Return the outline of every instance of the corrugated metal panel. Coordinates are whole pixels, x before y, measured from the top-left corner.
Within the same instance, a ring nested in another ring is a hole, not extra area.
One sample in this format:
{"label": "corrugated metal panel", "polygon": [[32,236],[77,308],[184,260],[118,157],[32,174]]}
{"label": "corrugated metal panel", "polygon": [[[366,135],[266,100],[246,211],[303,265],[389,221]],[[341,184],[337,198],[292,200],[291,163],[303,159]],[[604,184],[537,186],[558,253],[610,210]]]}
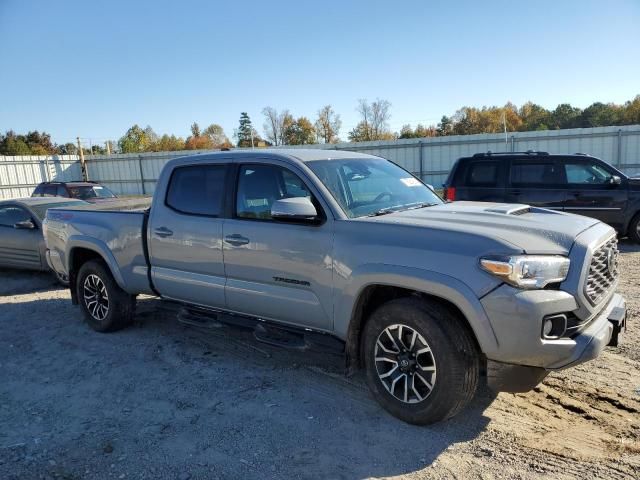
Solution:
{"label": "corrugated metal panel", "polygon": [[[457,158],[491,150],[492,152],[538,150],[554,153],[586,153],[601,158],[631,175],[640,174],[640,124],[631,126],[530,132],[508,133],[506,140],[504,134],[487,134],[354,143],[343,143],[335,145],[315,145],[288,147],[301,148],[336,149],[374,154],[392,160],[415,174],[420,173],[420,150],[422,150],[422,171],[424,180],[438,187],[444,182],[451,167]],[[119,154],[108,156],[86,156],[89,178],[103,183],[118,194],[152,194],[163,166],[172,158],[197,153],[187,151],[135,154]],[[72,180],[81,178],[78,156],[26,157],[0,157],[0,199],[29,195],[38,183],[48,180]]]}

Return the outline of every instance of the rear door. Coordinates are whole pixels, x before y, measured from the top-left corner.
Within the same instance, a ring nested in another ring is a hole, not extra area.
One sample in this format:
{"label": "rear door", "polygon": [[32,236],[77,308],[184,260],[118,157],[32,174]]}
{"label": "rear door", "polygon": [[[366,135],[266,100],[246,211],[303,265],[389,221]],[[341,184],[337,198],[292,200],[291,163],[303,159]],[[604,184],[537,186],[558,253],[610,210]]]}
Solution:
{"label": "rear door", "polygon": [[618,174],[614,170],[608,167],[604,162],[591,158],[583,158],[567,157],[562,159],[563,174],[565,175],[567,187],[567,196],[564,206],[566,212],[590,216],[606,223],[620,231],[624,228],[624,212],[628,197],[628,191],[626,183],[616,184],[611,182],[611,177]]}
{"label": "rear door", "polygon": [[566,189],[561,172],[561,167],[555,158],[511,158],[506,195],[506,202],[511,203],[519,203],[562,211],[566,197]]}
{"label": "rear door", "polygon": [[224,290],[225,278],[222,245],[222,236],[225,188],[228,169],[227,164],[211,163],[176,167],[172,172],[165,191],[165,198],[155,200],[149,221],[149,247],[154,285],[162,296],[173,299],[210,307],[225,308]]}
{"label": "rear door", "polygon": [[[224,254],[227,279],[226,295],[228,308],[236,312],[296,325],[327,330],[332,329],[332,276],[333,220],[325,214],[328,209],[318,201],[319,195],[315,195],[310,182],[286,165],[273,160],[265,160],[255,163],[240,164],[238,168],[235,206],[233,217],[224,223]],[[271,218],[271,207],[276,200],[294,197],[310,197],[325,220],[321,225],[314,225],[276,221]]]}
{"label": "rear door", "polygon": [[455,195],[455,200],[463,200],[493,202],[503,202],[505,193],[504,183],[503,162],[497,160],[481,159],[473,159],[466,162],[466,167],[457,176],[463,176],[457,181],[460,186],[456,188]]}
{"label": "rear door", "polygon": [[37,224],[28,211],[16,204],[0,205],[0,266],[40,270],[42,265],[40,253],[40,247],[43,240],[42,233],[37,227],[32,229],[19,229],[14,227],[16,223],[31,220],[35,226]]}

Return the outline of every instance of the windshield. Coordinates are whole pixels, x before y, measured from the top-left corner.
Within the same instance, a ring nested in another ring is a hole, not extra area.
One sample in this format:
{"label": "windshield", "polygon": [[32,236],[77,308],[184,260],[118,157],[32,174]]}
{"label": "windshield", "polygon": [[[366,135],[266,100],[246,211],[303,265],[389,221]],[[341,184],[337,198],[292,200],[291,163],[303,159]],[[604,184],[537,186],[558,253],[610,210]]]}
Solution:
{"label": "windshield", "polygon": [[84,186],[68,186],[71,196],[74,198],[84,199],[103,198],[116,198],[115,194],[107,188],[103,186],[97,185],[88,185]]}
{"label": "windshield", "polygon": [[74,200],[66,202],[59,202],[44,204],[30,206],[30,208],[41,222],[44,218],[48,209],[50,208],[67,207],[74,206],[87,205],[87,202],[79,200]]}
{"label": "windshield", "polygon": [[396,211],[433,205],[442,203],[441,199],[430,189],[415,177],[390,161],[383,159],[372,158],[369,159],[321,160],[306,163],[329,190],[350,218],[389,213]]}

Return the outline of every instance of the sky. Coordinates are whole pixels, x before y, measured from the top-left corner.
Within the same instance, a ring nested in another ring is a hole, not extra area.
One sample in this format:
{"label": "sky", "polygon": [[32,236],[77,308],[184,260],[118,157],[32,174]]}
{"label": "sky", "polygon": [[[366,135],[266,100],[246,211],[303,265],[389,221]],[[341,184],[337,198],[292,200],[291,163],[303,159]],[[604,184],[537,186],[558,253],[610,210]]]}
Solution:
{"label": "sky", "polygon": [[231,138],[241,112],[247,111],[261,135],[264,106],[290,110],[293,115],[314,118],[322,105],[331,104],[342,120],[341,139],[357,124],[356,100],[381,98],[392,102],[390,128],[396,132],[406,123],[436,124],[442,115],[450,115],[463,106],[504,105],[508,100],[518,105],[530,100],[550,109],[563,102],[583,108],[596,101],[622,103],[640,94],[640,0],[490,1],[334,1],[310,2],[301,0],[224,2],[214,1],[115,0],[101,1],[0,0],[0,131],[12,129],[20,133],[36,129],[50,133],[57,144],[72,141],[78,136],[96,143],[121,137],[131,125],[151,126],[156,132],[187,136],[194,120],[203,127],[218,122]]}

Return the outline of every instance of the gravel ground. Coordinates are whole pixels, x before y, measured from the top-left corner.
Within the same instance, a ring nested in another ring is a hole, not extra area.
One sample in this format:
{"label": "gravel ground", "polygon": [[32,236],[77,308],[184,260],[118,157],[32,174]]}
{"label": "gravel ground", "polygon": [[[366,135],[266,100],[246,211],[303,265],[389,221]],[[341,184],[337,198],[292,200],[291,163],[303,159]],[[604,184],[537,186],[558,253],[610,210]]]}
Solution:
{"label": "gravel ground", "polygon": [[311,478],[356,479],[375,477],[422,478],[640,478],[640,328],[636,321],[640,312],[640,248],[623,243],[621,290],[627,297],[631,321],[620,348],[608,350],[596,360],[567,371],[551,374],[536,390],[525,394],[493,394],[484,389],[468,409],[447,422],[428,427],[408,426],[385,413],[370,396],[361,376],[345,379],[341,357],[274,349],[254,341],[251,334],[226,327],[204,332],[178,324],[168,306],[152,298],[139,299],[136,326],[107,336],[93,332],[83,322],[79,308],[71,306],[68,291],[57,287],[50,275],[0,270],[0,479],[108,479]]}

